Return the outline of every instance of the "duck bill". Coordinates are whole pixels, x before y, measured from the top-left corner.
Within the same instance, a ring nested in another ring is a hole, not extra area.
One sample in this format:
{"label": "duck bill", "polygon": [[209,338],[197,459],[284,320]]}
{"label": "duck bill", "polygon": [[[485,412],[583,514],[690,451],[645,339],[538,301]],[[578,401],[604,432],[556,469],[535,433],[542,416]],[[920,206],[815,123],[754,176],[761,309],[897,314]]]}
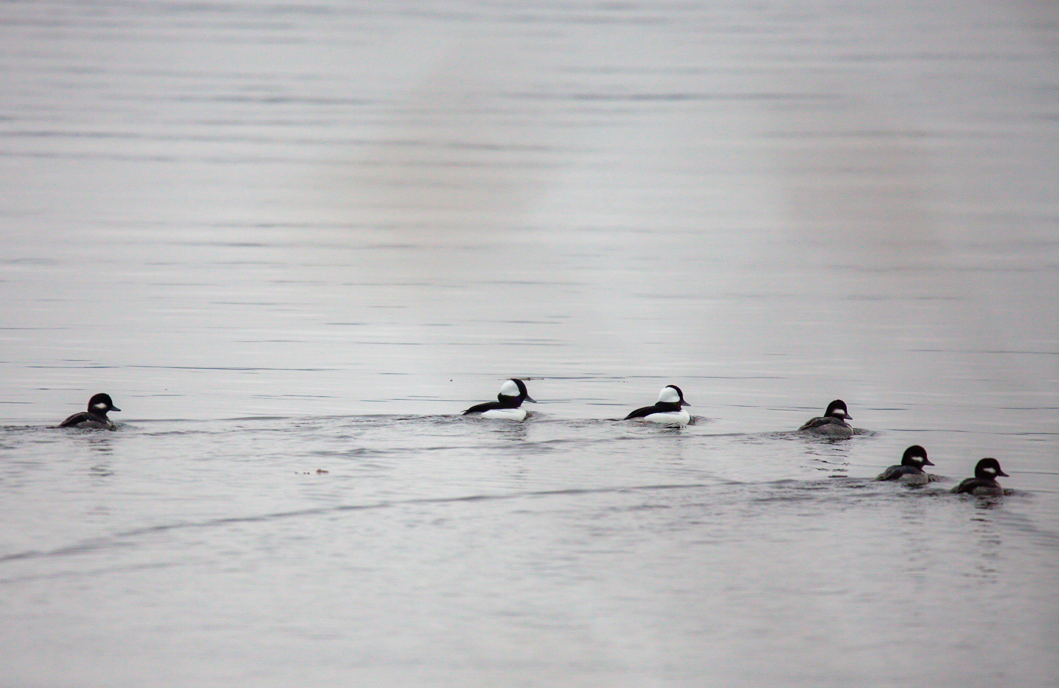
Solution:
{"label": "duck bill", "polygon": [[537,403],[537,401],[531,397],[527,395],[524,399],[524,401],[533,403]]}
{"label": "duck bill", "polygon": [[109,411],[120,412],[121,410],[122,409],[112,406],[109,410]]}
{"label": "duck bill", "polygon": [[924,466],[933,466],[936,464],[934,464],[928,459],[924,458],[923,463]]}
{"label": "duck bill", "polygon": [[997,471],[997,475],[999,476],[1006,477],[1010,477],[1009,475],[1004,472],[1003,471],[1003,470],[998,468]]}

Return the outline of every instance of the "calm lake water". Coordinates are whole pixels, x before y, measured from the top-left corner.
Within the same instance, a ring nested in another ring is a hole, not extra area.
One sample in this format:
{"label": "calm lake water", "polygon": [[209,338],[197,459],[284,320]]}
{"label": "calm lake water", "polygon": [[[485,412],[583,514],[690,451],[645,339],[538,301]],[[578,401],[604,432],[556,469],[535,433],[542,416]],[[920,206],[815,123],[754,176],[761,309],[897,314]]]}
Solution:
{"label": "calm lake water", "polygon": [[[1059,677],[1059,10],[1047,3],[995,1],[886,3],[296,2],[7,3],[0,10],[0,232],[0,686],[1055,686]],[[458,415],[519,375],[539,402],[525,423],[487,422]],[[682,386],[696,422],[677,430],[616,422],[671,382]],[[914,442],[926,446],[941,480],[919,491],[871,480]],[[859,434],[844,442],[809,441],[790,432],[836,397],[847,400]],[[983,455],[1000,459],[1009,494],[993,500],[947,494]],[[54,428],[102,390],[122,409],[116,433]]]}

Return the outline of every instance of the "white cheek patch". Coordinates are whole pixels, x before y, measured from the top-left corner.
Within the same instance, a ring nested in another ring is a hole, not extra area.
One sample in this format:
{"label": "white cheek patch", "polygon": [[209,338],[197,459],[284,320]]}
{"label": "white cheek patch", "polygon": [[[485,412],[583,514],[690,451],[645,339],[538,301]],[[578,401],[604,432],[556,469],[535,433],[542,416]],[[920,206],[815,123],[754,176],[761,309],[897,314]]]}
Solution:
{"label": "white cheek patch", "polygon": [[108,408],[107,404],[100,402],[93,405],[93,408],[99,410],[105,410]]}
{"label": "white cheek patch", "polygon": [[996,469],[995,469],[991,467],[986,467],[982,469],[983,472],[995,476],[997,473]]}
{"label": "white cheek patch", "polygon": [[662,389],[658,397],[658,402],[663,403],[674,403],[679,402],[680,398],[679,394],[672,387],[668,386]]}
{"label": "white cheek patch", "polygon": [[502,395],[515,397],[519,395],[519,390],[517,384],[511,380],[507,380],[502,386],[499,393]]}

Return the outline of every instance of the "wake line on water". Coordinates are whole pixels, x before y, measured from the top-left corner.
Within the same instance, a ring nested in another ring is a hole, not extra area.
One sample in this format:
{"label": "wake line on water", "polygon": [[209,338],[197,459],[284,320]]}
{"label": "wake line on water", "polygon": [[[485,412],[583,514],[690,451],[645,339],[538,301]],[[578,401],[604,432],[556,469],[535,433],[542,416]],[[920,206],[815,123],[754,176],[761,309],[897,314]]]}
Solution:
{"label": "wake line on water", "polygon": [[520,492],[505,494],[486,494],[384,501],[370,504],[333,506],[254,515],[218,518],[197,522],[188,522],[159,525],[129,530],[108,536],[49,550],[29,550],[0,556],[0,564],[26,560],[77,555],[116,547],[129,546],[123,540],[140,536],[177,530],[208,528],[243,523],[259,523],[294,518],[347,512],[373,510],[420,504],[436,504],[470,502],[503,501],[524,498],[563,496],[587,494],[629,493],[714,487],[721,483],[732,484],[742,484],[737,481],[726,480],[713,483],[692,483],[610,487],[598,488],[573,488]]}
{"label": "wake line on water", "polygon": [[[361,511],[369,511],[410,505],[509,501],[518,499],[600,494],[621,494],[698,489],[717,487],[721,485],[746,485],[753,484],[729,479],[719,479],[714,482],[681,483],[542,490],[496,494],[478,494],[444,497],[427,497],[383,501],[369,504],[332,506],[252,515],[217,518],[196,522],[173,523],[133,529],[71,545],[48,550],[29,550],[0,556],[0,565],[13,562],[70,556],[133,545],[129,540],[141,536],[172,531],[209,528],[244,523],[262,523],[302,517]],[[885,485],[872,480],[843,477],[834,477],[826,480],[808,482],[786,479],[764,483],[774,490],[778,490],[783,494],[762,496],[749,501],[757,503],[765,501],[801,501],[828,487],[852,488],[855,494],[866,488]],[[892,496],[901,497],[941,498],[949,496],[948,489],[919,489],[902,491]],[[1059,545],[1059,535],[1033,527],[1034,534],[1054,545]],[[1022,493],[1015,491],[1007,491],[1011,497]],[[863,500],[873,495],[860,494]],[[1,583],[12,579],[0,579]],[[985,504],[991,507],[997,504]]]}

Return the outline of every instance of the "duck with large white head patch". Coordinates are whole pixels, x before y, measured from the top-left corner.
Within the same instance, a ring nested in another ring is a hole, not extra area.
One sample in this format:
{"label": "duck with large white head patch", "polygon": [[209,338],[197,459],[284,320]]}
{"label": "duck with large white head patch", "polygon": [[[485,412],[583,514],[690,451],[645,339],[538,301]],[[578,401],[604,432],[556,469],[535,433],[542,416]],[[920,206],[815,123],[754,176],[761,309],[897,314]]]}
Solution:
{"label": "duck with large white head patch", "polygon": [[485,418],[521,421],[527,417],[527,411],[520,407],[524,401],[536,403],[529,395],[525,383],[520,379],[510,379],[502,384],[497,401],[487,402],[473,406],[465,411],[462,415],[476,415]]}
{"label": "duck with large white head patch", "polygon": [[636,409],[626,416],[624,420],[638,420],[669,425],[687,425],[690,421],[691,415],[682,407],[691,405],[684,400],[682,390],[675,385],[668,385],[660,391],[657,402],[653,405]]}
{"label": "duck with large white head patch", "polygon": [[847,438],[853,436],[853,428],[845,421],[853,419],[848,412],[845,402],[840,399],[836,399],[829,404],[823,416],[812,418],[800,427],[798,431],[816,435],[835,438]]}

